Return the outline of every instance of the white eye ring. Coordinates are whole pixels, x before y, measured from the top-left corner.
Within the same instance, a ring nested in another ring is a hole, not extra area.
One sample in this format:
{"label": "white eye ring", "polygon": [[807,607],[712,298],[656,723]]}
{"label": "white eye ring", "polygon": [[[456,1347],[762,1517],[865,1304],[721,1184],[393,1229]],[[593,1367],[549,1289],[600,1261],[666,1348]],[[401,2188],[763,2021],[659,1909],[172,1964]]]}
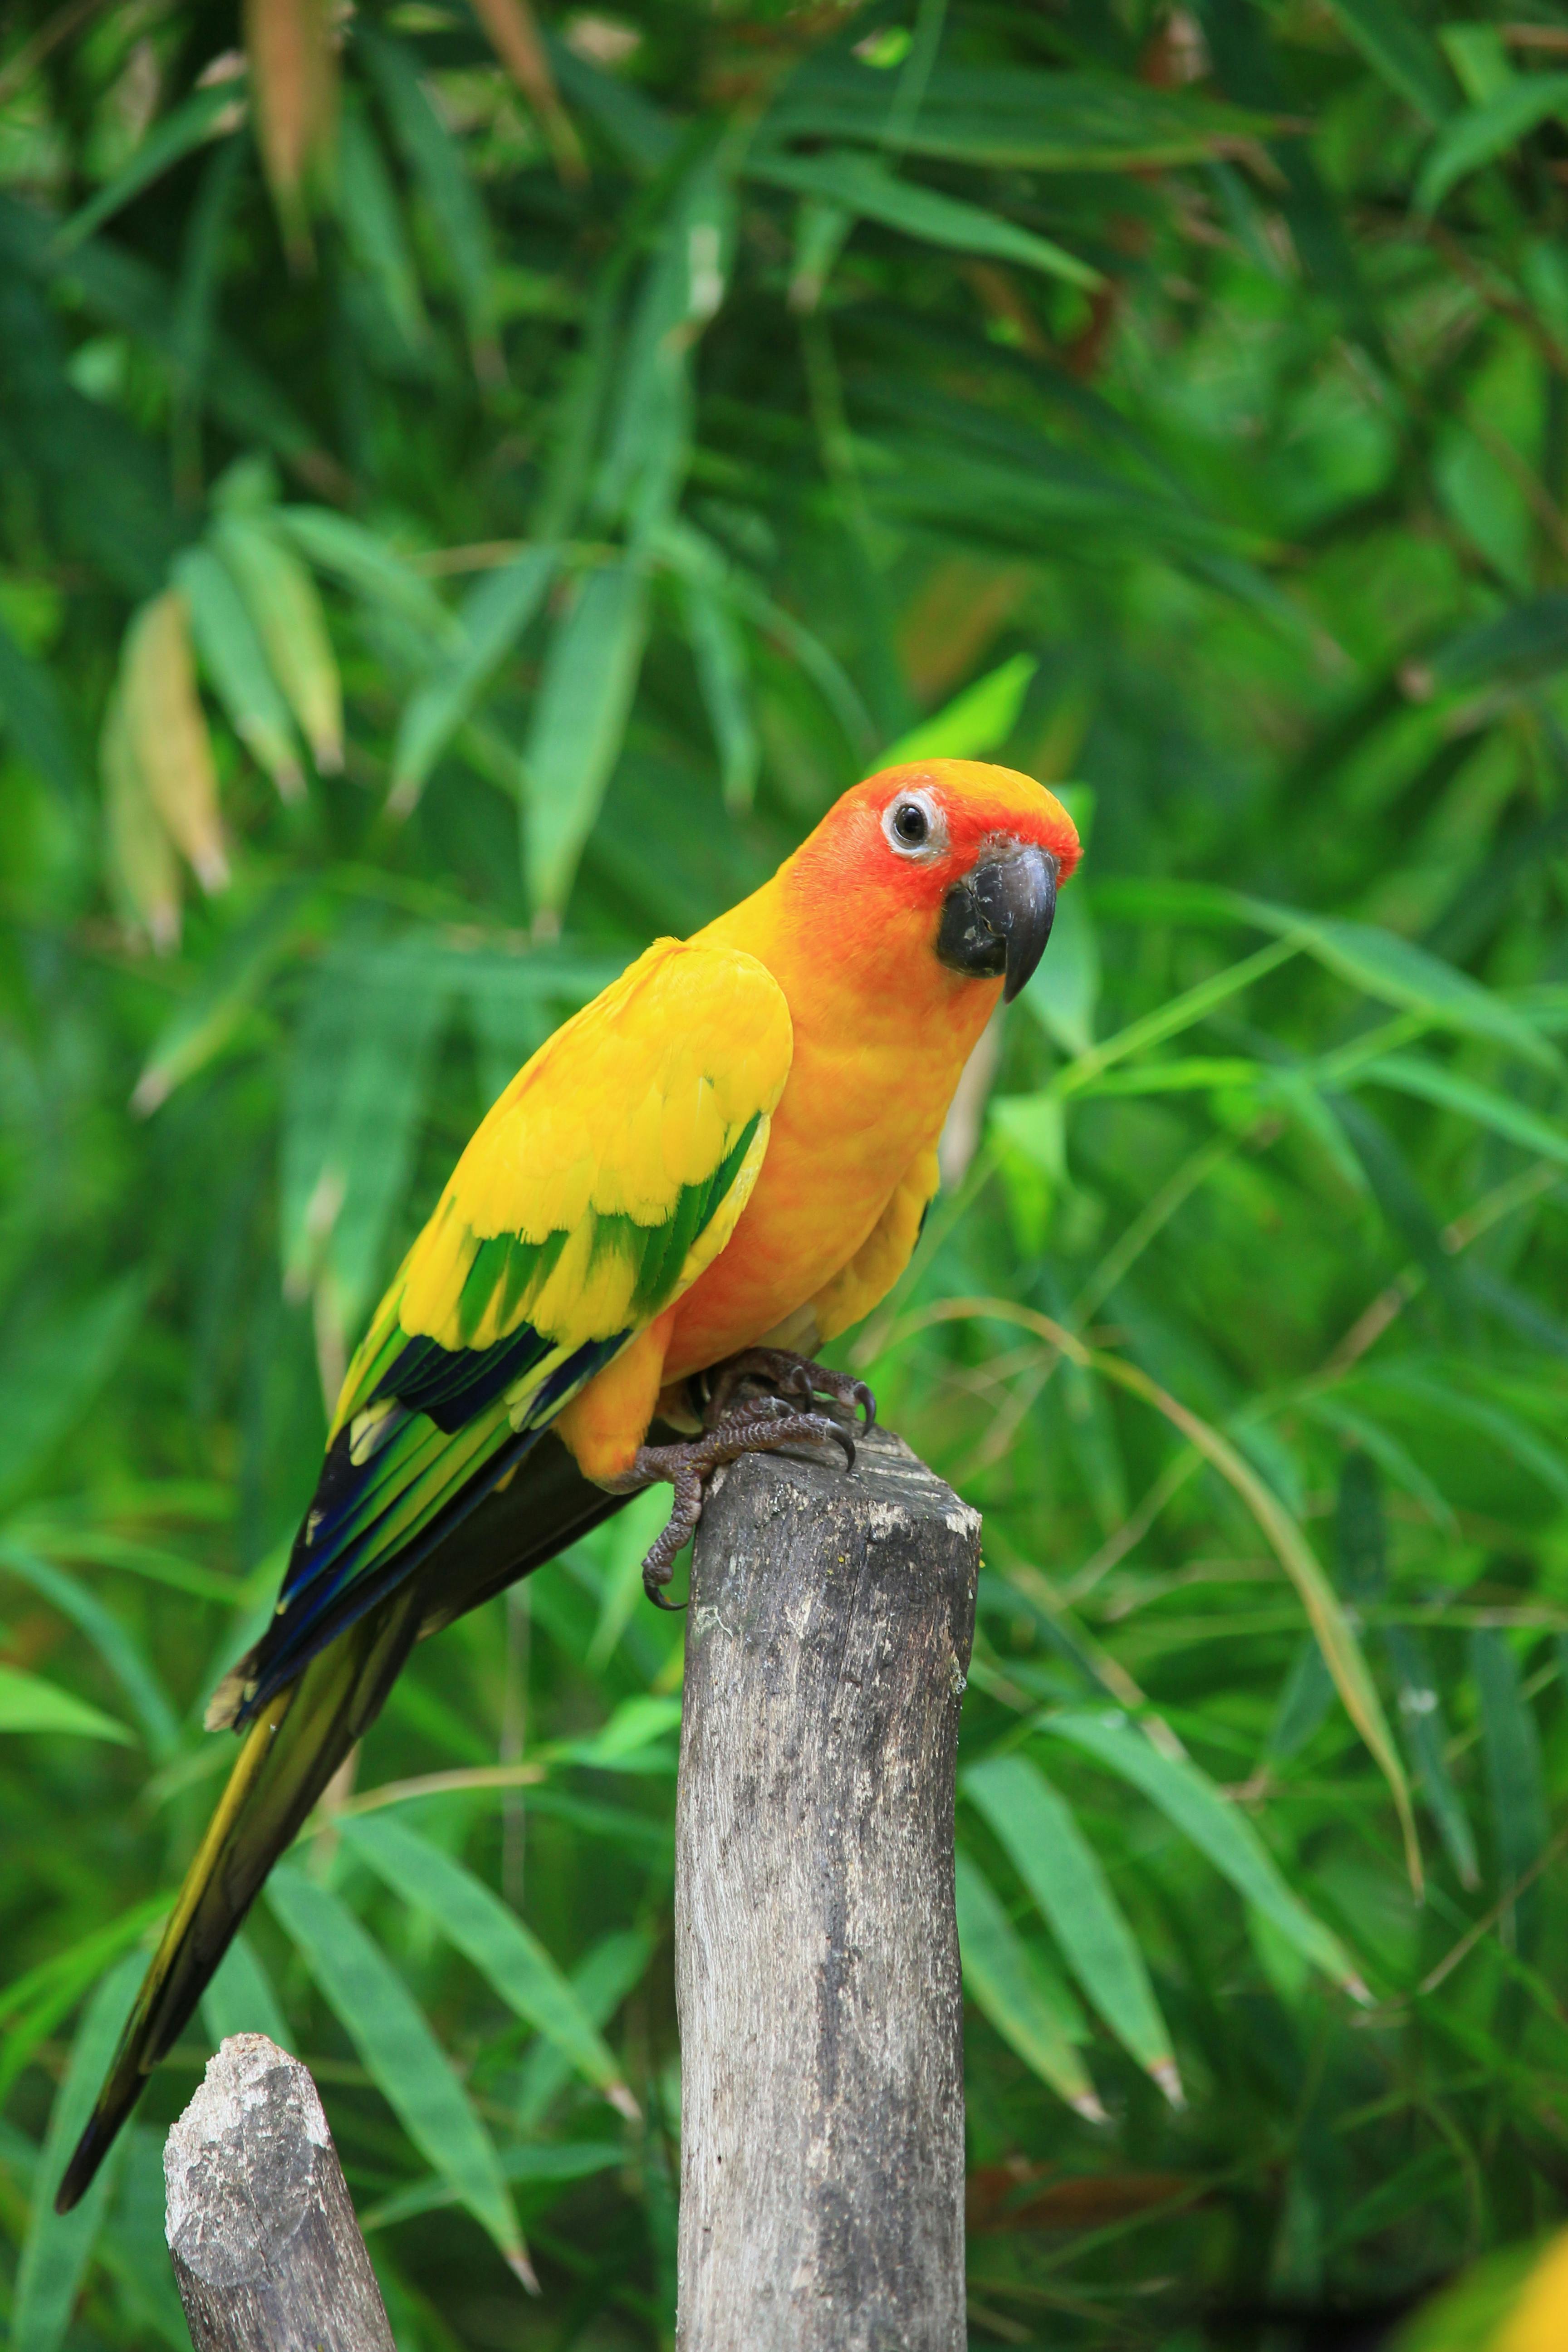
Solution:
{"label": "white eye ring", "polygon": [[881,820],[884,835],[894,853],[904,858],[927,858],[946,849],[948,837],[944,814],[932,794],[921,789],[900,791],[889,803]]}

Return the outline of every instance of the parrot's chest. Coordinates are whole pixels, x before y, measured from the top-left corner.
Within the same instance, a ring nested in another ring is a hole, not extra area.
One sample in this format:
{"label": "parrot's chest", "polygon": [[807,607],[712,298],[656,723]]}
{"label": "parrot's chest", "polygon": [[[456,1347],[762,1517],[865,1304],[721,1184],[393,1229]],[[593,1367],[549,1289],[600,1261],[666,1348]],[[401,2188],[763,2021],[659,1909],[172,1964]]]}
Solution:
{"label": "parrot's chest", "polygon": [[971,1041],[961,1034],[942,1053],[913,1055],[901,1037],[888,1050],[868,1050],[863,1038],[804,1034],[797,1024],[792,1073],[773,1118],[767,1152],[753,1192],[728,1244],[678,1306],[666,1365],[667,1379],[679,1379],[758,1342],[794,1317],[850,1262],[872,1232],[916,1158],[939,1134]]}

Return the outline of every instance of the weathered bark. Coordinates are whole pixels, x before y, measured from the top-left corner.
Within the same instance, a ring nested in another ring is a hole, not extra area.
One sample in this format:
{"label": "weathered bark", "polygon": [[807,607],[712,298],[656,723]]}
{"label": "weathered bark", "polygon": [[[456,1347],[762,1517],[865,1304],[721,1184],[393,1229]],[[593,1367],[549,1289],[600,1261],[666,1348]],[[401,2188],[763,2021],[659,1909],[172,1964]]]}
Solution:
{"label": "weathered bark", "polygon": [[393,2337],[314,2084],[305,2067],[261,2034],[229,2037],[208,2063],[204,2082],[169,2135],[164,2150],[168,2243],[195,2352],[395,2352]]}
{"label": "weathered bark", "polygon": [[695,1547],[677,1821],[676,1958],[682,2051],[679,2352],[954,2352],[964,2344],[962,1999],[952,1890],[954,1754],[972,1637],[980,1520],[898,1440],[876,1432],[849,1475],[828,1460],[752,1455],[714,1481]]}

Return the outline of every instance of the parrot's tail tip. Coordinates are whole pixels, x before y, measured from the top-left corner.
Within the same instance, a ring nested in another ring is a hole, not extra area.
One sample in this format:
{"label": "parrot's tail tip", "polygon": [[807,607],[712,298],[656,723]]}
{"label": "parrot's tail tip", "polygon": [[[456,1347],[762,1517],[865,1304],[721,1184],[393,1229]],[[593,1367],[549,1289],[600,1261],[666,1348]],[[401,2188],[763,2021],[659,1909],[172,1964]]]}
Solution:
{"label": "parrot's tail tip", "polygon": [[114,2128],[106,2116],[96,2111],[84,2128],[53,2200],[55,2213],[63,2216],[74,2209],[93,2180],[114,2137]]}

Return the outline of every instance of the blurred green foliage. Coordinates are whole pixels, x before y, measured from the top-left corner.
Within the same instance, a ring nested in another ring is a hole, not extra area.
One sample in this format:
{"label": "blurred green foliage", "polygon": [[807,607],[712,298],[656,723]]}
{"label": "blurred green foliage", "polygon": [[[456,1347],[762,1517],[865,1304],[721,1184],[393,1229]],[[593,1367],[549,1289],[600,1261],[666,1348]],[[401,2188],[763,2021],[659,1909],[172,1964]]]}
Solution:
{"label": "blurred green foliage", "polygon": [[[647,1504],[416,1655],[345,1787],[274,1885],[99,2192],[65,2225],[47,2216],[53,2179],[231,1749],[198,1729],[205,1694],[267,1614],[347,1347],[485,1104],[547,1030],[658,931],[687,931],[745,890],[888,749],[993,754],[1072,790],[1090,850],[1039,978],[973,1066],[947,1140],[949,1186],[897,1296],[847,1348],[894,1423],[987,1515],[960,1801],[976,2345],[1289,2347],[1321,2311],[1398,2306],[1471,2255],[1524,2244],[1563,2210],[1568,2167],[1561,1803],[1568,1780],[1567,1227],[1568,15],[1541,0],[1450,23],[1405,0],[871,0],[865,7],[635,0],[531,19],[516,0],[251,9],[162,0],[19,5],[0,34],[0,1313],[1,2302],[24,2348],[184,2343],[161,2241],[160,2134],[223,2031],[266,2025],[315,2068],[406,2352],[668,2344],[679,2097],[668,1923],[680,1633],[637,1597]],[[502,2259],[522,2226],[544,2291],[531,2302]]]}

